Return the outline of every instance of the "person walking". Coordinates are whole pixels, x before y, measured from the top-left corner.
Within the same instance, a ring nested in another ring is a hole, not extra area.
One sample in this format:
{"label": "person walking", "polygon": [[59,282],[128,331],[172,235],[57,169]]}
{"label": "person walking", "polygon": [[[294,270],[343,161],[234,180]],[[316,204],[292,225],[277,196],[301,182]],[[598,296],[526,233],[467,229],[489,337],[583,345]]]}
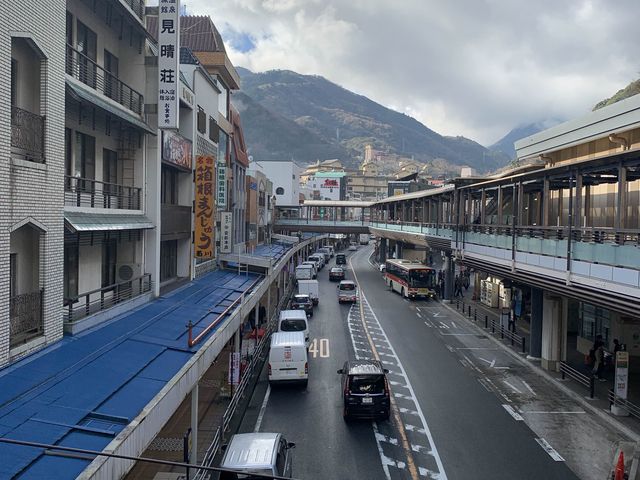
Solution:
{"label": "person walking", "polygon": [[462,285],[461,280],[459,275],[455,275],[454,286],[454,297],[457,298],[458,296],[462,297]]}

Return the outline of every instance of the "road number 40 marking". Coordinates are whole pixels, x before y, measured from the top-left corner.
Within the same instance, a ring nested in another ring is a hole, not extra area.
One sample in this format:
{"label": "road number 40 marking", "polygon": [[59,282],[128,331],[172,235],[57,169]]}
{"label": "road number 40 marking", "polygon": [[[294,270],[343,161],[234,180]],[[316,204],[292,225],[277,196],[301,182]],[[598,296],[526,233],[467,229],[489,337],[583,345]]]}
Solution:
{"label": "road number 40 marking", "polygon": [[309,349],[309,354],[310,352],[314,359],[318,357],[323,358],[328,358],[330,355],[329,344],[329,340],[326,338],[319,339],[315,338],[311,342]]}

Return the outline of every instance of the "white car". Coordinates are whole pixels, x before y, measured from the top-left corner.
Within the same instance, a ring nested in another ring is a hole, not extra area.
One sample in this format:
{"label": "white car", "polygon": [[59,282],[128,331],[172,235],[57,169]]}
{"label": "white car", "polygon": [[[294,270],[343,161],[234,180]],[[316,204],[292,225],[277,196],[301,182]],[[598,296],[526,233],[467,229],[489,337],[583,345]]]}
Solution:
{"label": "white car", "polygon": [[357,251],[357,245],[352,243],[348,248],[349,251]]}

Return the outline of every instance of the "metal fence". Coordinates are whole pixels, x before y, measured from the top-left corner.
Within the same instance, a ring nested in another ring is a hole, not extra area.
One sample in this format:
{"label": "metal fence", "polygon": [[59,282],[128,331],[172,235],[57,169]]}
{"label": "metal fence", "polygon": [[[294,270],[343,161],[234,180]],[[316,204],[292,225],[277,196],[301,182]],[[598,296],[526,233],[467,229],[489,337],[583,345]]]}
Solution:
{"label": "metal fence", "polygon": [[120,209],[141,210],[141,188],[110,183],[84,178],[79,178],[65,175],[65,191],[64,195],[65,205],[69,206],[114,209]]}
{"label": "metal fence", "polygon": [[10,342],[11,346],[17,345],[41,334],[43,330],[43,307],[44,289],[17,295],[10,298]]}
{"label": "metal fence", "polygon": [[39,163],[44,163],[44,143],[45,117],[33,113],[15,106],[11,106],[11,141],[12,153],[27,160]]}
{"label": "metal fence", "polygon": [[595,377],[586,375],[571,367],[567,362],[561,361],[560,364],[560,370],[561,376],[564,381],[567,377],[586,387],[589,391],[590,398],[594,398],[595,394]]}
{"label": "metal fence", "polygon": [[83,293],[77,296],[65,299],[64,321],[68,322],[72,322],[96,313],[110,308],[122,302],[132,299],[150,291],[152,286],[151,275],[147,273],[129,280],[98,289]]}
{"label": "metal fence", "polygon": [[637,418],[640,418],[640,407],[629,401],[616,396],[614,391],[610,389],[608,392],[608,398],[611,406],[615,405],[627,411],[631,415]]}

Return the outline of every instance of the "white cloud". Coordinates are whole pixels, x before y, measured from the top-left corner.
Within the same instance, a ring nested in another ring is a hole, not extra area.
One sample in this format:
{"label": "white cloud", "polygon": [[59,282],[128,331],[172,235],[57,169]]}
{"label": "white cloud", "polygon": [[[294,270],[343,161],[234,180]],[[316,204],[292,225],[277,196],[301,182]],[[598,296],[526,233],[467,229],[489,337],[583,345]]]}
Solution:
{"label": "white cloud", "polygon": [[635,54],[640,38],[635,22],[640,15],[640,3],[635,0],[619,0],[613,9],[606,0],[575,0],[567,3],[554,0],[457,0],[449,2],[433,0],[218,0],[193,0],[186,2],[191,14],[210,15],[224,36],[226,31],[250,34],[256,48],[242,53],[226,45],[233,63],[257,72],[272,69],[289,69],[305,74],[317,74],[382,104],[414,116],[430,128],[444,135],[463,135],[485,144],[492,143],[518,124],[550,118],[572,118],[586,113],[598,101],[611,95],[638,76],[639,68]]}

